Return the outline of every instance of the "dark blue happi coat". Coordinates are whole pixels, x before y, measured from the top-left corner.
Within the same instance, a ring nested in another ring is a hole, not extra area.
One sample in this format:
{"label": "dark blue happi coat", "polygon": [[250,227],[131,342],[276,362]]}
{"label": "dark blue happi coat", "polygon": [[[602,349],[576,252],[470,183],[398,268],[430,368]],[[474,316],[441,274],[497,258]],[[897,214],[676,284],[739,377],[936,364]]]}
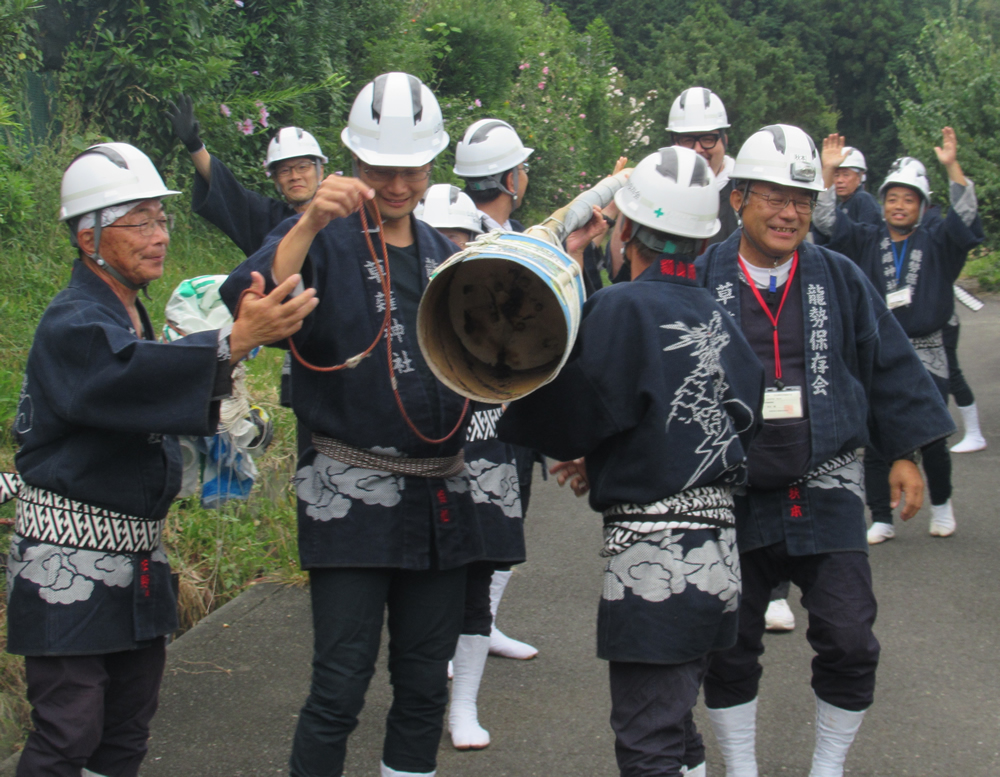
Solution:
{"label": "dark blue happi coat", "polygon": [[520,495],[518,468],[514,446],[498,440],[496,430],[497,423],[504,411],[501,406],[475,404],[473,408],[464,446],[466,466],[473,501],[483,540],[483,559],[503,564],[515,564],[525,561],[525,547],[523,525],[523,507]]}
{"label": "dark blue happi coat", "polygon": [[512,404],[499,422],[500,437],[566,461],[585,455],[591,506],[604,514],[606,570],[598,621],[598,656],[609,660],[672,664],[685,662],[730,646],[735,638],[739,579],[732,509],[732,488],[746,481],[745,454],[756,427],[763,382],[763,369],[735,326],[695,279],[693,263],[666,257],[645,270],[636,280],[599,290],[585,305],[579,335],[566,366],[554,381]]}
{"label": "dark blue happi coat", "polygon": [[[368,566],[413,569],[454,568],[482,556],[482,541],[473,514],[474,504],[466,478],[418,478],[348,466],[316,452],[309,439],[313,431],[352,446],[394,456],[429,458],[456,455],[464,444],[464,426],[444,444],[422,442],[406,424],[396,405],[391,385],[384,338],[356,368],[324,373],[312,371],[293,359],[291,376],[293,408],[300,425],[300,454],[295,481],[298,498],[299,548],[302,567]],[[363,232],[358,213],[334,220],[314,238],[302,271],[304,284],[317,290],[320,304],[293,339],[303,359],[318,367],[339,364],[367,348],[378,334],[387,305],[395,312],[400,308],[394,294],[386,301]],[[422,359],[414,328],[395,315],[392,319],[393,371],[406,412],[423,435],[437,440],[452,431],[462,414],[465,400],[438,383],[432,397],[425,389],[418,367]],[[236,269],[221,288],[222,297],[232,310],[242,290],[250,286],[250,271],[259,271],[273,289],[271,267],[277,245],[296,220],[285,221],[265,242],[262,248]],[[421,269],[420,280],[424,287],[433,269],[455,251],[453,244],[424,222],[411,217]]]}
{"label": "dark blue happi coat", "polygon": [[[854,452],[871,442],[891,461],[955,431],[946,407],[899,324],[871,284],[849,259],[824,247],[803,243],[799,248],[798,274],[802,298],[806,376],[804,389],[808,403],[811,452],[808,474],[798,482],[770,491],[748,488],[746,496],[736,500],[737,534],[741,552],[785,541],[791,556],[847,550],[867,550],[862,468]],[[738,255],[740,231],[723,243],[711,247],[697,262],[702,282],[736,322],[741,322]]]}
{"label": "dark blue happi coat", "polygon": [[[53,299],[40,320],[29,355],[14,429],[20,448],[14,461],[24,483],[87,504],[152,521],[162,520],[179,488],[182,465],[176,434],[212,435],[218,424],[219,402],[212,400],[228,389],[228,364],[217,360],[217,331],[200,332],[170,344],[156,343],[146,311],[138,304],[144,331],[136,334],[126,309],[109,286],[80,261],[75,263],[68,286]],[[28,655],[68,655],[106,653],[132,649],[177,629],[176,607],[166,555],[161,548],[150,553],[117,553],[82,550],[27,540],[14,535],[8,560],[8,651]]]}
{"label": "dark blue happi coat", "polygon": [[[896,250],[904,252],[900,269],[897,273],[890,232],[884,223],[873,225],[860,223],[838,209],[827,247],[847,256],[859,266],[884,299],[886,294],[904,286],[910,286],[912,298],[910,305],[893,308],[893,313],[909,338],[920,338],[939,332],[954,313],[953,284],[960,274],[971,249],[983,242],[984,235],[978,214],[964,220],[954,208],[950,208],[944,218],[926,218],[904,243],[896,243]],[[962,198],[967,189],[953,184],[953,201]]]}
{"label": "dark blue happi coat", "polygon": [[249,256],[260,248],[268,234],[286,219],[296,215],[295,210],[283,200],[267,197],[248,189],[238,182],[231,172],[223,163],[213,156],[211,160],[211,181],[207,183],[201,175],[195,175],[192,210],[217,227],[238,246],[245,255]]}

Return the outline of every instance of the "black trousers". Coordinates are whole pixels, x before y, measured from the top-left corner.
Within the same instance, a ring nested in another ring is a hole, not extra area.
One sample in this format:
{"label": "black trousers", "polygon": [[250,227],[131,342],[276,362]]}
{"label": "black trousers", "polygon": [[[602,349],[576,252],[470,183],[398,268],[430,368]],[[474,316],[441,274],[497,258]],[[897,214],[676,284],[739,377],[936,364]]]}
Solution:
{"label": "black trousers", "polygon": [[706,657],[691,662],[675,665],[609,662],[609,671],[612,705],[610,722],[616,736],[615,751],[621,777],[674,777],[681,774],[681,767],[695,767],[705,761],[705,748],[692,716],[707,663]]}
{"label": "black trousers", "polygon": [[[889,480],[890,464],[873,448],[867,447],[864,455],[866,502],[871,512],[873,520],[892,524],[893,518]],[[950,499],[952,494],[952,466],[946,438],[937,441],[922,449],[922,464],[926,477],[931,505],[942,505]]]}
{"label": "black trousers", "polygon": [[952,319],[954,324],[950,322],[942,328],[943,341],[949,372],[949,393],[954,396],[957,404],[961,407],[966,407],[975,403],[975,397],[962,372],[958,363],[957,350],[960,328],[956,317]]}
{"label": "black trousers", "polygon": [[150,722],[156,710],[165,660],[165,639],[160,638],[149,647],[115,653],[86,656],[26,657],[27,697],[33,708],[31,715],[33,727],[20,758],[17,777],[79,777],[82,768],[110,777],[135,777],[146,754]]}
{"label": "black trousers", "polygon": [[739,634],[735,647],[712,655],[705,681],[705,701],[709,708],[726,708],[750,702],[757,697],[762,668],[758,659],[763,653],[764,616],[772,589],[781,581],[790,580],[802,590],[802,603],[808,612],[807,638],[816,653],[812,663],[812,686],[817,696],[829,703],[846,710],[859,711],[866,709],[872,704],[880,646],[872,631],[877,609],[867,554],[862,551],[850,551],[797,557],[788,555],[784,543],[740,554],[743,587],[739,611]]}
{"label": "black trousers", "polygon": [[388,664],[394,699],[387,717],[382,761],[397,771],[422,773],[434,771],[447,699],[447,663],[453,656],[462,624],[466,567],[447,571],[414,571],[378,568],[310,569],[314,641],[313,673],[310,693],[300,714],[290,758],[290,777],[338,777],[342,776],[348,736],[355,729],[379,651],[384,612],[388,610],[389,652]]}
{"label": "black trousers", "polygon": [[468,566],[462,635],[469,635],[490,636],[492,628],[492,620],[490,591],[493,573],[499,568],[492,562],[482,561],[473,563]]}

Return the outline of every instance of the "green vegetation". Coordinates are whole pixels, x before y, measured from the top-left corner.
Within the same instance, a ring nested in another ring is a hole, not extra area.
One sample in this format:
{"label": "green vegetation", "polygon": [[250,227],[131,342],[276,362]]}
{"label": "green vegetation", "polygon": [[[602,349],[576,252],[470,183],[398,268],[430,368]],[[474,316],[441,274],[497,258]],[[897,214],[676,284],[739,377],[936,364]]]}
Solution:
{"label": "green vegetation", "polygon": [[[0,0],[0,469],[11,469],[15,447],[9,433],[34,328],[48,302],[67,281],[73,256],[64,227],[56,222],[60,173],[72,157],[94,142],[111,139],[132,142],[151,154],[172,188],[190,191],[194,172],[187,153],[171,134],[163,107],[180,93],[192,95],[208,149],[225,161],[247,185],[269,194],[273,190],[260,165],[273,129],[293,123],[313,131],[330,158],[329,171],[351,169],[339,139],[353,95],[372,76],[395,68],[417,74],[437,93],[453,143],[434,165],[433,182],[452,181],[453,145],[472,121],[492,115],[509,121],[535,151],[521,220],[534,222],[610,171],[621,153],[637,159],[669,141],[665,128],[671,101],[685,87],[701,84],[720,93],[730,112],[732,148],[765,122],[799,123],[817,137],[836,129],[867,153],[874,183],[894,157],[907,152],[928,161],[938,199],[948,195],[931,151],[946,123],[957,131],[962,165],[976,182],[988,237],[1000,228],[1000,151],[992,132],[1000,123],[1000,60],[992,39],[1000,30],[996,3],[985,0],[863,0],[677,0],[492,0],[487,4],[459,0]],[[287,483],[294,466],[294,419],[276,404],[280,353],[268,350],[249,366],[251,394],[276,418],[276,441],[258,463],[262,474],[250,503],[216,512],[179,502],[170,513],[167,541],[180,584],[184,628],[261,577],[302,582],[296,561],[294,503]],[[186,195],[168,205],[178,218],[165,277],[152,287],[148,309],[159,324],[169,292],[185,277],[229,271],[243,256],[219,233],[191,214]],[[21,739],[26,721],[21,661],[0,651],[0,754]],[[1000,252],[976,256],[966,271],[986,290],[1000,289]],[[12,518],[12,505],[5,505],[0,520]],[[9,530],[0,525],[0,546]]]}

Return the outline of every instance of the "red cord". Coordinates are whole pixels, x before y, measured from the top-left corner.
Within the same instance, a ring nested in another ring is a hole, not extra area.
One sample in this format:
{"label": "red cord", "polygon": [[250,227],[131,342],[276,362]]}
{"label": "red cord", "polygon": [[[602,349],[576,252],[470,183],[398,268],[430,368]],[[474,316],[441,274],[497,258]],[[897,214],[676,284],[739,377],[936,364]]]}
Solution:
{"label": "red cord", "polygon": [[386,342],[387,364],[391,384],[396,404],[405,422],[418,438],[429,444],[440,444],[452,438],[462,427],[470,402],[466,398],[461,414],[453,429],[444,437],[435,440],[420,432],[407,414],[398,390],[398,386],[393,367],[393,359],[391,329],[391,279],[388,255],[381,215],[376,206],[374,211],[383,257],[378,256],[369,231],[366,207],[363,202],[359,210],[364,235],[371,256],[377,271],[385,302],[385,318],[374,340],[364,351],[341,364],[328,367],[318,367],[307,362],[299,353],[291,337],[288,340],[291,352],[297,361],[309,370],[319,372],[331,372],[354,366],[373,351],[379,341],[384,335]]}

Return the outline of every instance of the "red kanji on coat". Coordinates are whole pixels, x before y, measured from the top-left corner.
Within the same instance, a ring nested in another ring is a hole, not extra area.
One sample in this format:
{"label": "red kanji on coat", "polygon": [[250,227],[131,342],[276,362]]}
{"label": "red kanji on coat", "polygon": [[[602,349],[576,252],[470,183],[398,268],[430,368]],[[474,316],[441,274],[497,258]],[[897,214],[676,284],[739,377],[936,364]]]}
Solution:
{"label": "red kanji on coat", "polygon": [[791,518],[801,518],[803,515],[802,509],[800,505],[792,505],[791,510]]}
{"label": "red kanji on coat", "polygon": [[674,260],[670,259],[661,259],[660,266],[661,274],[666,275],[674,275]]}
{"label": "red kanji on coat", "polygon": [[791,500],[801,500],[801,489],[797,486],[791,486],[789,489],[788,498]]}

